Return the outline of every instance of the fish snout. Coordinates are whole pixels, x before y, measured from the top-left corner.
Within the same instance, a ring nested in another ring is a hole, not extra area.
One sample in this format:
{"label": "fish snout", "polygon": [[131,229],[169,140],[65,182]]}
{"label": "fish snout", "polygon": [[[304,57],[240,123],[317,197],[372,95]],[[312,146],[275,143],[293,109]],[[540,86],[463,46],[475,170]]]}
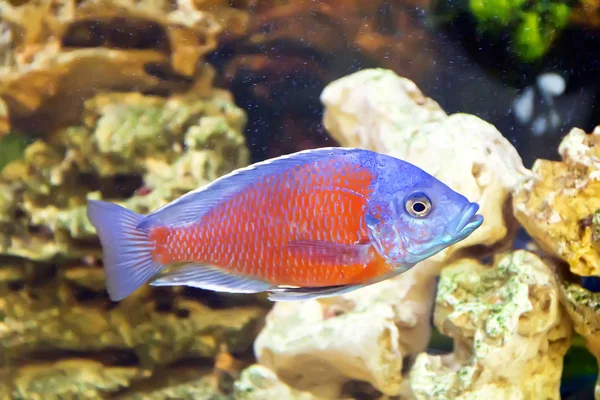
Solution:
{"label": "fish snout", "polygon": [[469,203],[461,212],[455,220],[455,222],[451,225],[451,229],[449,229],[449,233],[451,233],[455,236],[467,236],[476,229],[483,223],[483,216],[478,214],[479,206],[477,203]]}

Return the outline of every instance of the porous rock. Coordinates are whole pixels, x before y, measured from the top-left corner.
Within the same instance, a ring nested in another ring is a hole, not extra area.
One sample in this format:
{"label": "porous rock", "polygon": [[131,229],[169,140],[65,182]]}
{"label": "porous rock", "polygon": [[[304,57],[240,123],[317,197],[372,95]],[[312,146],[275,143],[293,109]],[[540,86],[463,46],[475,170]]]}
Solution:
{"label": "porous rock", "polygon": [[[325,400],[326,398],[317,396],[310,392],[302,391],[292,388],[281,381],[274,372],[263,366],[254,364],[243,371],[239,380],[235,383],[234,388],[235,398],[239,400],[262,400],[267,399],[290,400]],[[345,400],[341,398],[338,400]]]}
{"label": "porous rock", "polygon": [[137,367],[129,367],[109,366],[93,360],[73,358],[52,362],[31,363],[22,367],[11,373],[7,373],[7,385],[0,388],[0,397],[8,399],[20,400],[33,399],[43,399],[56,400],[68,398],[88,399],[99,398],[106,393],[115,392],[130,385],[132,380],[142,378],[148,373]]}
{"label": "porous rock", "polygon": [[108,199],[141,213],[147,213],[188,192],[199,187],[236,168],[248,164],[248,152],[242,132],[245,124],[245,113],[235,105],[228,92],[215,89],[207,97],[190,94],[165,98],[134,93],[105,93],[87,100],[82,124],[68,127],[55,132],[51,140],[39,139],[25,149],[24,157],[7,165],[0,173],[0,187],[4,188],[0,197],[0,224],[3,228],[0,234],[0,255],[14,256],[36,261],[75,260],[91,255],[100,256],[95,231],[86,214],[86,202],[90,199]]}
{"label": "porous rock", "polygon": [[564,356],[570,345],[572,333],[572,324],[560,301],[559,287],[551,265],[532,253],[522,250],[497,255],[492,266],[483,265],[475,259],[461,259],[442,270],[436,301],[434,323],[441,333],[451,337],[454,341],[454,352],[446,355],[430,355],[423,353],[418,356],[410,374],[412,391],[417,399],[474,399],[484,396],[490,398],[531,399],[560,399],[560,381]]}
{"label": "porous rock", "polygon": [[336,297],[297,302],[277,302],[267,317],[266,325],[257,338],[254,348],[259,363],[271,369],[287,384],[295,389],[308,391],[314,395],[335,397],[340,395],[344,384],[353,380],[367,382],[385,395],[395,396],[403,393],[404,362],[409,362],[411,357],[426,348],[430,334],[429,314],[432,305],[435,282],[431,277],[431,269],[437,270],[439,266],[433,265],[414,268],[402,275],[402,279],[392,279]]}
{"label": "porous rock", "polygon": [[172,366],[155,371],[141,368],[137,366],[117,366],[90,359],[76,358],[68,358],[57,361],[35,362],[24,365],[11,372],[7,370],[0,370],[0,377],[5,384],[0,386],[0,397],[15,400],[38,399],[50,400],[111,398],[121,400],[147,400],[190,399],[232,400],[231,389],[227,383],[219,378],[210,367],[194,364]]}
{"label": "porous rock", "polygon": [[265,312],[259,305],[235,306],[224,308],[213,308],[183,294],[165,294],[153,297],[148,296],[149,289],[145,288],[135,295],[113,307],[102,293],[92,292],[59,277],[44,285],[25,284],[21,287],[4,290],[0,299],[0,350],[5,361],[22,359],[39,354],[64,351],[91,352],[115,351],[125,358],[132,354],[142,367],[149,368],[164,365],[186,358],[211,358],[218,354],[222,345],[231,351],[243,352],[250,347]]}
{"label": "porous rock", "polygon": [[211,70],[204,65],[202,56],[216,47],[217,36],[225,27],[243,31],[247,25],[248,13],[231,8],[224,2],[200,2],[188,0],[168,1],[150,1],[118,0],[114,1],[72,0],[42,1],[36,0],[17,5],[0,1],[0,100],[0,133],[15,128],[33,133],[44,127],[38,134],[47,133],[48,129],[76,123],[81,113],[84,101],[99,91],[119,90],[183,92],[193,87],[210,86]]}
{"label": "porous rock", "polygon": [[542,249],[567,262],[572,272],[581,276],[600,276],[600,250],[593,227],[594,212],[600,208],[600,126],[588,135],[579,128],[572,129],[563,139],[559,147],[559,152],[563,161],[537,160],[532,167],[533,175],[515,188],[513,203],[515,216]]}

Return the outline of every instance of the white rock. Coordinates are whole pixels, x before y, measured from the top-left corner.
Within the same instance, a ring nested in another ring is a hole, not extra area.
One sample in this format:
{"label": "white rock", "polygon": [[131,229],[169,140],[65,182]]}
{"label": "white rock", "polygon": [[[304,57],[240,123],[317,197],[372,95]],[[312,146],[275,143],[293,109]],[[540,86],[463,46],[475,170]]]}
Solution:
{"label": "white rock", "polygon": [[299,390],[321,390],[325,384],[338,389],[349,380],[367,381],[382,393],[389,395],[399,395],[402,391],[402,374],[403,358],[408,355],[415,355],[426,348],[430,335],[430,316],[435,285],[431,272],[440,269],[434,262],[409,271],[402,275],[402,279],[392,279],[340,296],[302,302],[278,302],[267,317],[266,326],[255,341],[254,349],[259,363],[275,371],[284,382]]}

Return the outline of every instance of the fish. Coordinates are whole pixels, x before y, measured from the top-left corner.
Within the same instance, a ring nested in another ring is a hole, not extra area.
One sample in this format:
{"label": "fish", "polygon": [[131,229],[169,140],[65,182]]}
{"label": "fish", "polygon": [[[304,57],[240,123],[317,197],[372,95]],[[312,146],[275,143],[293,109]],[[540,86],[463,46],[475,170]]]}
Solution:
{"label": "fish", "polygon": [[146,215],[139,214],[113,202],[97,200],[88,200],[87,216],[97,232],[102,250],[107,293],[112,301],[120,301],[147,283],[151,286],[185,286],[226,293],[267,293],[271,301],[298,301],[340,295],[399,275],[451,245],[465,239],[483,223],[483,216],[477,213],[479,206],[415,165],[391,156],[360,148],[327,147],[301,151],[260,162],[238,169],[180,197]]}

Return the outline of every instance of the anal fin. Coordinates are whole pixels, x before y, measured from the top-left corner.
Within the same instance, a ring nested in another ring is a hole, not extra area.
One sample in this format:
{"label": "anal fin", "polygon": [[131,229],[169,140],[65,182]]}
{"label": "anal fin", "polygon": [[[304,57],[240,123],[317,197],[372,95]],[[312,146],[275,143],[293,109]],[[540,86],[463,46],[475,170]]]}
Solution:
{"label": "anal fin", "polygon": [[358,284],[354,285],[340,285],[320,287],[305,287],[307,288],[298,287],[282,288],[270,289],[268,299],[272,301],[294,301],[309,300],[319,298],[339,296],[339,295],[353,291],[365,286],[365,284]]}
{"label": "anal fin", "polygon": [[160,277],[149,284],[153,286],[186,286],[219,292],[236,293],[256,293],[263,292],[273,287],[270,283],[252,278],[231,274],[217,267],[201,264],[186,264],[181,267]]}
{"label": "anal fin", "polygon": [[401,266],[384,274],[360,284],[327,286],[321,287],[280,287],[269,289],[269,294],[268,299],[272,301],[297,301],[339,296],[385,280],[389,279],[402,273],[409,269],[412,266]]}

